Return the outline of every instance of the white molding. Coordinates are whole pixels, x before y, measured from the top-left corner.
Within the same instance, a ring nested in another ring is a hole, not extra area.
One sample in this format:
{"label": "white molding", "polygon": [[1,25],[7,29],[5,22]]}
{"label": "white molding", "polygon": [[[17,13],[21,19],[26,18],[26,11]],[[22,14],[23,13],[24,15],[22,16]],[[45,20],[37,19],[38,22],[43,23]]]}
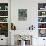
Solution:
{"label": "white molding", "polygon": [[8,3],[8,0],[0,0],[0,3]]}

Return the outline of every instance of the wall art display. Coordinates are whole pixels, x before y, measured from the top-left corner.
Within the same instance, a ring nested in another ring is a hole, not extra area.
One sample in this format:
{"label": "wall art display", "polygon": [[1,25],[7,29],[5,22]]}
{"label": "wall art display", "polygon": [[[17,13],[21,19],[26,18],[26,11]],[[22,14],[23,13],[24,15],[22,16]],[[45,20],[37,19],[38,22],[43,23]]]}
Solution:
{"label": "wall art display", "polygon": [[39,29],[39,34],[38,32],[39,36],[40,37],[46,37],[46,29]]}
{"label": "wall art display", "polygon": [[19,21],[23,21],[27,20],[27,9],[18,9],[18,19]]}

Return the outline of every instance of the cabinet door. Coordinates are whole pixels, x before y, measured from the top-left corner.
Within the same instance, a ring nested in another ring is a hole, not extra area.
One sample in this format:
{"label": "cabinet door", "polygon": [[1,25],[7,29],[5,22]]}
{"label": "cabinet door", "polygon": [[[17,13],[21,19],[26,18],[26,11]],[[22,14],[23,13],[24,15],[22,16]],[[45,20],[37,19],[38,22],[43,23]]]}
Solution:
{"label": "cabinet door", "polygon": [[46,46],[46,38],[44,38],[40,37],[39,39],[38,37],[38,46]]}

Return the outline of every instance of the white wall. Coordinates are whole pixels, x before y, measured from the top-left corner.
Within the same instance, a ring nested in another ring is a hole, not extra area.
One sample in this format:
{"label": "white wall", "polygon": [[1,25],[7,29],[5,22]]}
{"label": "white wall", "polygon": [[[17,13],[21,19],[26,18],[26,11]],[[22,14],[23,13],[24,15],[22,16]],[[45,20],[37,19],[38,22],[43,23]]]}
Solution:
{"label": "white wall", "polygon": [[[12,21],[16,26],[17,30],[25,30],[29,28],[29,26],[33,25],[31,24],[36,25],[33,23],[38,23],[36,22],[37,20],[37,15],[36,17],[37,13],[37,2],[36,2],[29,0],[12,0],[11,3],[11,16],[12,14],[11,21],[12,19],[11,23]],[[25,21],[18,21],[18,9],[27,9],[27,20]],[[35,18],[36,18],[36,19],[35,20]]]}
{"label": "white wall", "polygon": [[[37,28],[38,25],[36,24],[38,23],[37,19],[38,11],[37,12],[38,8],[38,3],[41,3],[39,2],[44,3],[46,2],[46,0],[11,0],[11,22],[12,22],[16,25],[16,29],[19,30],[25,30],[29,28],[29,26],[33,25]],[[27,9],[27,20],[25,21],[18,21],[18,9]]]}
{"label": "white wall", "polygon": [[[26,35],[27,31],[24,30],[28,29],[29,26],[34,25],[35,27],[35,31],[36,33],[33,33],[33,35],[37,36],[37,33],[38,32],[37,29],[37,11],[38,7],[37,0],[32,1],[34,0],[11,0],[11,21],[12,19],[11,23],[12,22],[15,24],[17,29],[17,30],[15,31],[20,33],[20,29],[22,34],[22,32],[24,33],[25,32]],[[27,14],[28,18],[27,16],[27,21],[18,21],[18,9],[27,9]],[[37,41],[36,43],[34,42],[33,44],[37,44]],[[35,39],[32,40],[35,41]],[[23,31],[22,31],[22,30],[23,30]]]}
{"label": "white wall", "polygon": [[[19,30],[23,30],[24,31],[28,29],[28,27],[32,25],[32,23],[35,27],[35,30],[33,30],[37,33],[34,34],[33,32],[34,35],[32,36],[38,36],[38,29],[37,31],[38,23],[38,17],[37,19],[38,15],[38,3],[45,3],[46,1],[46,0],[11,0],[11,22],[15,23],[13,24],[16,25],[16,30],[17,28],[16,32],[18,30],[19,33]],[[27,14],[28,18],[27,16],[27,21],[18,21],[18,9],[27,9]],[[43,40],[40,40],[43,38],[34,37],[33,40],[33,46],[41,46],[37,43],[42,43],[43,45]],[[36,41],[36,39],[37,39],[37,40]]]}

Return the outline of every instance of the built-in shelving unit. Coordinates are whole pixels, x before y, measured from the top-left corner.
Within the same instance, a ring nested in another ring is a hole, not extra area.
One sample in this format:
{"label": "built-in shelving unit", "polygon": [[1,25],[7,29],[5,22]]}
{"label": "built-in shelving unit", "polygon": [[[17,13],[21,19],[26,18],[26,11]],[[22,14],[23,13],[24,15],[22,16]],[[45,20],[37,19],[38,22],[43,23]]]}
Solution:
{"label": "built-in shelving unit", "polygon": [[5,37],[8,37],[8,3],[0,3],[0,35],[5,35]]}
{"label": "built-in shelving unit", "polygon": [[[46,3],[38,3],[38,26],[39,36],[42,37],[46,37]],[[43,32],[44,32],[44,33],[43,34]]]}

